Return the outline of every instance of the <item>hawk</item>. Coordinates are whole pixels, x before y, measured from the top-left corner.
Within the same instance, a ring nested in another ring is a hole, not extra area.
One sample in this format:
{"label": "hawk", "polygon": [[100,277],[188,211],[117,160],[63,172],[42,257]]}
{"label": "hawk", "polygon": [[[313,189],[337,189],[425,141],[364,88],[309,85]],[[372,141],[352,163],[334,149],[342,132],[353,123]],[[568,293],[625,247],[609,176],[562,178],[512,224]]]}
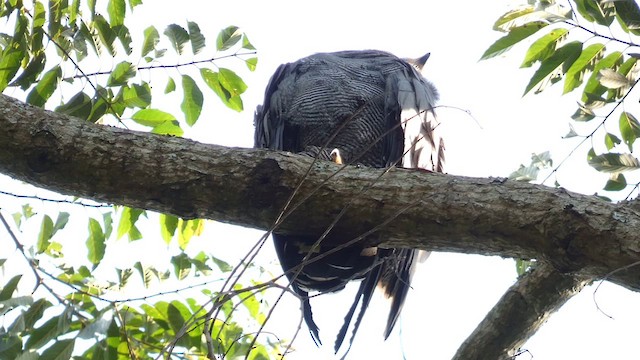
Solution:
{"label": "hawk", "polygon": [[[292,63],[280,65],[268,83],[263,105],[258,107],[255,114],[255,147],[292,152],[334,162],[377,168],[396,166],[442,172],[444,163],[444,145],[437,128],[439,124],[433,109],[439,96],[434,86],[420,74],[429,54],[417,59],[402,59],[384,51],[366,50],[315,54]],[[349,349],[375,289],[379,287],[390,300],[391,304],[384,335],[385,339],[390,335],[407,295],[417,262],[429,255],[424,251],[400,248],[387,249],[370,247],[357,243],[315,261],[314,257],[325,253],[335,247],[320,243],[319,247],[309,254],[310,249],[318,238],[279,234],[276,229],[272,235],[275,248],[283,269],[289,278],[292,290],[301,297],[303,316],[315,344],[321,344],[318,327],[314,321],[309,298],[309,292],[331,292],[343,289],[348,281],[361,280],[353,305],[347,310],[343,326],[337,336],[334,348],[337,353],[345,338],[347,329],[353,326]],[[299,272],[292,270],[301,264],[306,255],[310,257]],[[354,314],[359,305],[360,310],[354,322]]]}

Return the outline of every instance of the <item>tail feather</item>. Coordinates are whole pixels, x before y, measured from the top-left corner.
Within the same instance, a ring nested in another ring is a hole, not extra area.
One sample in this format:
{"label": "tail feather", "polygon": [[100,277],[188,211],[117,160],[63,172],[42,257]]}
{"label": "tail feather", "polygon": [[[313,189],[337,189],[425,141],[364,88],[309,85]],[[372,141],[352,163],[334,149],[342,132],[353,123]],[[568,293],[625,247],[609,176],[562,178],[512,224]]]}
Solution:
{"label": "tail feather", "polygon": [[349,341],[349,345],[342,359],[344,359],[351,348],[354,339],[362,319],[370,302],[380,276],[382,268],[382,263],[370,271],[365,278],[362,280],[354,301],[349,311],[346,316],[343,324],[337,336],[334,349],[337,354],[345,338],[347,330],[351,324],[354,313],[360,303],[360,309],[358,315],[354,324],[352,333]]}
{"label": "tail feather", "polygon": [[385,339],[388,338],[396,323],[401,311],[411,285],[411,280],[416,270],[418,262],[424,261],[429,253],[421,250],[403,249],[394,249],[393,253],[385,263],[378,285],[382,290],[385,296],[391,300],[391,304],[387,323],[384,334]]}

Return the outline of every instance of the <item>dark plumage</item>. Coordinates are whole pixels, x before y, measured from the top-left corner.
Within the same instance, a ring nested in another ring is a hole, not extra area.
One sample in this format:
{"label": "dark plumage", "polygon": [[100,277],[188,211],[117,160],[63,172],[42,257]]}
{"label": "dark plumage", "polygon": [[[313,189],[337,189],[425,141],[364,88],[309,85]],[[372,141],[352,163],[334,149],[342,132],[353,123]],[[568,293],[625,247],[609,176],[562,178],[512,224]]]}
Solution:
{"label": "dark plumage", "polygon": [[[275,72],[266,89],[264,105],[257,108],[255,119],[255,147],[289,151],[328,160],[339,158],[345,163],[380,168],[396,165],[442,172],[444,160],[444,147],[436,129],[438,123],[434,116],[433,107],[438,97],[436,89],[418,73],[428,56],[413,60],[403,60],[386,52],[370,50],[315,54],[292,63],[281,65]],[[326,292],[341,290],[349,280],[362,279],[356,298],[347,313],[344,324],[337,337],[335,347],[336,353],[344,340],[348,327],[353,324],[351,342],[376,287],[380,287],[391,300],[391,307],[384,336],[388,337],[397,319],[408,291],[417,260],[426,257],[426,252],[409,249],[367,248],[360,244],[356,244],[304,266],[298,275],[289,270],[300,264],[317,238],[278,234],[276,229],[273,235],[275,248],[283,268],[291,282],[292,289],[303,298],[303,315],[314,340],[320,344],[318,328],[313,319],[308,293],[312,291]],[[321,244],[318,253],[322,254],[334,247]],[[360,312],[352,324],[353,316],[359,304]]]}

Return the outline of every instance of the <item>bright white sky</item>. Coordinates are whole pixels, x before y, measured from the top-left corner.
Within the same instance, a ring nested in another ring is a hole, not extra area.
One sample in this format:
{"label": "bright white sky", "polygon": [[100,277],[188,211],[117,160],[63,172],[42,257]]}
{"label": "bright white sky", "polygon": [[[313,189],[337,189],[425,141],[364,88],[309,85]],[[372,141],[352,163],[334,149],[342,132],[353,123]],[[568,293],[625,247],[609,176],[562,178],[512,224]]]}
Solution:
{"label": "bright white sky", "polygon": [[[451,174],[473,176],[507,176],[522,163],[529,164],[531,153],[553,150],[554,162],[559,162],[578,141],[560,139],[568,130],[569,117],[575,109],[575,94],[559,97],[559,88],[543,96],[520,97],[532,71],[517,69],[526,49],[519,47],[502,58],[477,62],[485,49],[501,35],[491,30],[494,20],[507,10],[511,1],[423,2],[400,0],[383,2],[330,0],[308,4],[297,1],[259,1],[227,2],[189,1],[184,7],[166,6],[169,2],[147,0],[133,15],[140,15],[140,26],[147,27],[149,18],[160,31],[170,23],[186,24],[186,20],[198,22],[211,47],[218,31],[228,25],[239,25],[259,51],[259,66],[255,73],[240,72],[249,87],[245,99],[246,112],[235,114],[212,100],[196,128],[186,135],[203,142],[232,146],[251,147],[253,140],[253,108],[261,102],[267,81],[277,66],[317,52],[372,48],[389,51],[401,57],[415,57],[431,51],[425,74],[441,92],[441,104],[469,110],[480,125],[460,110],[443,109],[438,113],[447,130],[447,170]],[[516,277],[513,260],[471,255],[436,253],[431,256],[415,278],[412,291],[395,332],[387,342],[382,342],[382,328],[388,310],[381,303],[370,309],[350,355],[350,359],[403,359],[448,359]],[[637,330],[640,319],[639,295],[607,283],[597,293],[598,305],[615,318],[611,320],[597,310],[593,298],[594,287],[586,288],[549,321],[525,347],[537,359],[579,358],[583,359],[628,358],[636,352]],[[317,351],[304,327],[295,345],[298,351],[286,359],[325,359],[330,355],[335,334],[353,298],[351,293],[341,293],[313,302],[314,310],[326,348]],[[582,148],[560,171],[558,181],[572,191],[591,193],[599,190],[607,179],[586,166],[586,148]],[[281,337],[290,338],[298,324],[298,304],[292,300],[281,305],[276,322]],[[220,224],[209,225],[213,237],[247,238],[247,246],[261,234]],[[271,263],[275,257],[270,248],[260,259]],[[242,65],[229,60],[221,66],[237,69]],[[163,81],[152,85],[157,89],[164,89]],[[506,333],[510,329],[495,329]]]}

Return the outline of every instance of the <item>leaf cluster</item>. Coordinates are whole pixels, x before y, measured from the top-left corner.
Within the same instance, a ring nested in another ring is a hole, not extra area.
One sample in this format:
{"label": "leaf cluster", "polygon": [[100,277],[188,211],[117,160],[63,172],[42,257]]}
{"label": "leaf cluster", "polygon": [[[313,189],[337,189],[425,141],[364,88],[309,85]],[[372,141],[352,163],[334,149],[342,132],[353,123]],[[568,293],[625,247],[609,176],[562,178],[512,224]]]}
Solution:
{"label": "leaf cluster", "polygon": [[[49,296],[42,296],[35,292],[23,296],[18,286],[26,286],[25,275],[16,275],[0,286],[0,314],[6,327],[0,328],[0,359],[116,359],[151,358],[163,353],[167,356],[207,358],[212,348],[215,356],[232,358],[250,353],[250,359],[269,359],[278,349],[277,338],[266,344],[257,343],[251,347],[255,339],[236,318],[243,313],[257,325],[265,323],[263,290],[248,292],[245,286],[236,283],[232,292],[221,293],[204,290],[194,297],[179,296],[171,301],[167,293],[154,294],[135,299],[109,300],[136,285],[131,283],[136,274],[144,288],[151,289],[156,283],[174,280],[182,281],[194,276],[227,276],[234,268],[226,262],[202,251],[192,256],[184,250],[171,257],[169,270],[159,269],[144,264],[144,259],[136,262],[131,268],[115,269],[117,279],[110,281],[101,280],[97,270],[109,243],[127,235],[130,241],[137,241],[139,232],[136,225],[144,211],[122,207],[117,228],[113,226],[113,212],[104,213],[102,219],[88,217],[89,237],[86,243],[87,252],[86,265],[72,266],[65,265],[65,248],[60,240],[69,222],[69,213],[58,212],[55,222],[47,213],[41,216],[26,204],[20,212],[12,214],[16,228],[31,227],[33,222],[40,222],[39,234],[33,244],[20,244],[37,277],[36,290],[49,290]],[[177,236],[180,248],[185,250],[190,240],[202,229],[201,220],[185,220],[163,215],[159,217],[163,231],[162,238],[169,243]],[[51,281],[63,285],[68,291],[52,291]],[[6,271],[7,259],[0,259],[0,270]],[[60,264],[50,269],[44,268],[51,260]],[[213,319],[211,314],[217,308],[221,314]],[[153,297],[162,297],[160,301],[150,302]]]}
{"label": "leaf cluster", "polygon": [[[486,50],[480,59],[488,59],[508,51],[518,44],[529,42],[521,67],[525,68],[537,66],[523,94],[542,92],[554,84],[563,83],[562,93],[580,92],[578,106],[571,118],[576,125],[587,126],[594,119],[600,120],[582,138],[593,143],[587,155],[587,162],[597,171],[609,174],[610,178],[604,189],[610,191],[619,191],[627,188],[627,181],[622,173],[640,169],[640,163],[633,153],[635,140],[640,136],[640,123],[629,107],[628,101],[637,84],[639,67],[637,49],[640,45],[637,40],[640,33],[640,9],[635,1],[573,0],[566,6],[554,1],[532,1],[527,5],[504,13],[494,24],[494,30],[506,33]],[[580,137],[571,123],[571,130],[564,138]],[[595,136],[602,136],[601,142],[596,142]]]}
{"label": "leaf cluster", "polygon": [[[109,0],[106,4],[106,18],[99,9],[96,1],[82,2],[78,0],[72,1],[51,1],[46,5],[40,1],[35,1],[30,9],[21,2],[0,2],[0,18],[14,25],[12,33],[0,33],[0,92],[11,86],[25,91],[27,103],[42,107],[54,104],[57,111],[93,122],[106,121],[109,117],[126,126],[127,119],[148,128],[155,133],[179,136],[184,134],[183,125],[192,126],[200,119],[206,93],[201,89],[208,88],[228,107],[236,111],[243,110],[242,95],[247,87],[242,78],[229,68],[216,66],[216,60],[227,57],[240,59],[252,72],[256,66],[255,48],[244,33],[236,26],[229,26],[221,30],[215,40],[215,54],[204,57],[208,43],[198,24],[188,20],[185,26],[170,23],[161,34],[155,26],[146,27],[143,39],[134,39],[124,20],[141,2],[137,0]],[[177,75],[167,74],[167,83],[164,93],[154,94],[150,85],[144,78],[143,70],[153,71],[157,69],[174,69]],[[154,95],[166,97],[173,94],[181,99],[181,116],[173,115],[171,111],[152,106]],[[115,63],[111,70],[90,71],[96,64]],[[163,62],[168,56],[168,47],[173,51],[169,65]],[[179,62],[184,55],[190,55],[191,61]],[[199,76],[194,78],[191,69],[197,69]],[[180,92],[176,92],[176,83],[181,85]]]}
{"label": "leaf cluster", "polygon": [[[0,359],[120,359],[165,357],[194,358],[233,358],[249,354],[249,359],[269,359],[278,354],[280,341],[264,335],[256,342],[257,335],[249,333],[248,327],[265,323],[263,290],[247,292],[244,283],[236,283],[224,292],[204,290],[191,297],[185,294],[194,290],[194,279],[229,276],[235,268],[209,252],[189,252],[189,244],[204,231],[205,220],[153,214],[139,209],[116,207],[93,216],[83,217],[81,212],[60,211],[54,216],[34,210],[31,204],[26,204],[12,215],[17,233],[11,237],[29,271],[0,284]],[[201,119],[207,95],[212,94],[233,111],[244,110],[242,97],[248,86],[236,71],[218,64],[224,59],[237,60],[249,71],[255,70],[257,63],[256,51],[246,35],[237,26],[227,26],[210,39],[193,20],[182,24],[170,24],[160,31],[154,26],[147,27],[139,38],[129,30],[128,23],[142,4],[141,0],[68,0],[0,1],[0,19],[8,25],[0,35],[0,91],[7,91],[33,105],[45,107],[92,122],[128,127],[141,127],[158,134],[181,136]],[[106,268],[105,261],[118,255],[109,250],[125,238],[131,243],[148,238],[162,239],[157,246],[178,249],[170,255],[165,267],[155,266],[144,256],[129,267]],[[144,289],[142,297],[122,299],[123,290]],[[13,259],[0,258],[0,271],[10,273]],[[158,218],[156,235],[140,223]],[[166,86],[154,90],[149,79],[153,72],[153,82],[165,80]],[[173,286],[173,290],[150,293],[159,284]],[[28,239],[30,229],[38,229],[36,238]],[[177,99],[178,111],[170,107],[171,99]],[[211,285],[210,279],[199,285]],[[105,71],[105,63],[113,65]]]}

